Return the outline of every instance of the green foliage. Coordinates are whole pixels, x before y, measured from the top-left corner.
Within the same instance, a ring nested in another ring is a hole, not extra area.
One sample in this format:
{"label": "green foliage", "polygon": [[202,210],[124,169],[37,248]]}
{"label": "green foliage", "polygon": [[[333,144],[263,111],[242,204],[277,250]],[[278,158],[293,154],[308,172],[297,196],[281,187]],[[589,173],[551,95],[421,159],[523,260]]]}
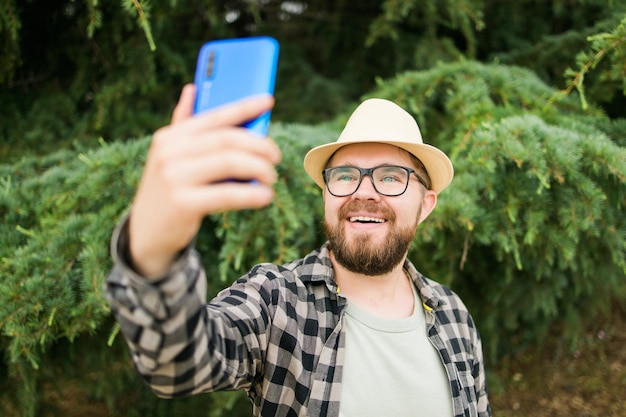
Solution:
{"label": "green foliage", "polygon": [[39,367],[42,353],[59,338],[73,339],[82,332],[95,330],[110,310],[102,294],[103,269],[110,265],[107,244],[114,222],[128,203],[126,198],[134,189],[146,141],[121,144],[105,145],[98,153],[76,153],[62,151],[40,159],[26,159],[12,166],[0,166],[0,175],[3,185],[0,209],[3,219],[0,263],[2,275],[0,321],[3,334],[10,337],[10,343],[6,346],[10,363],[26,358],[35,369]]}
{"label": "green foliage", "polygon": [[[3,42],[12,42],[12,49],[3,50],[0,72],[0,110],[4,116],[0,120],[0,135],[3,139],[0,154],[14,160],[26,151],[41,155],[76,142],[85,145],[95,138],[137,137],[153,131],[167,122],[183,83],[191,81],[197,52],[202,42],[217,35],[219,29],[207,23],[212,7],[167,1],[140,1],[106,2],[87,0],[68,3],[64,0],[34,1],[14,3],[7,0],[0,2],[0,15],[12,11],[19,37],[13,41],[0,30]],[[158,49],[151,51],[151,44],[158,45]],[[176,20],[171,19],[175,8]]]}
{"label": "green foliage", "polygon": [[[398,42],[405,34],[400,35],[400,31],[404,32],[407,26],[413,30],[417,29],[423,32],[422,40],[436,48],[429,48],[432,54],[432,49],[436,49],[438,44],[446,42],[447,36],[441,36],[440,32],[442,28],[446,28],[453,33],[457,31],[462,36],[465,47],[464,55],[469,58],[476,58],[477,49],[476,40],[476,32],[484,29],[485,25],[483,17],[484,0],[439,1],[435,0],[424,1],[416,0],[388,0],[383,2],[382,7],[383,12],[371,24],[367,44],[371,45],[381,38],[388,37]],[[434,63],[431,57],[427,62]]]}
{"label": "green foliage", "polygon": [[[348,103],[374,88],[376,77],[388,78],[407,70],[432,68],[436,63],[470,59],[502,62],[532,68],[551,85],[564,85],[564,70],[575,66],[575,55],[586,48],[586,37],[601,33],[611,34],[626,12],[626,3],[609,0],[565,0],[503,2],[495,0],[364,0],[357,2],[267,0],[262,2],[235,2],[226,0],[152,1],[124,0],[120,2],[48,0],[0,0],[0,123],[0,158],[14,160],[25,153],[45,154],[62,146],[93,144],[93,138],[115,139],[147,135],[168,121],[182,84],[191,81],[197,52],[201,44],[209,39],[264,34],[276,36],[282,47],[276,91],[275,120],[312,123],[330,119]],[[587,75],[585,96],[602,103],[608,113],[617,118],[625,97],[609,90],[620,82],[618,68],[624,57],[613,48],[605,61],[612,63],[613,81],[596,80],[593,73]]]}
{"label": "green foliage", "polygon": [[[6,387],[10,393],[16,391],[24,416],[35,415],[40,397],[39,389],[44,380],[50,383],[62,373],[57,368],[70,358],[63,353],[63,361],[55,361],[55,349],[59,344],[75,342],[80,346],[81,339],[100,330],[104,320],[109,316],[109,307],[102,293],[103,276],[111,265],[107,244],[115,221],[128,204],[128,199],[137,183],[146,142],[107,145],[103,143],[100,151],[84,153],[61,151],[42,158],[25,159],[11,166],[0,166],[2,189],[0,196],[0,214],[3,220],[0,236],[0,329],[2,334],[0,349],[11,372],[9,380],[17,382]],[[112,354],[101,347],[98,351],[103,359]]]}
{"label": "green foliage", "polygon": [[21,23],[17,15],[16,7],[14,1],[5,0],[0,6],[0,40],[1,38],[0,48],[3,52],[0,56],[0,84],[11,78],[18,64],[18,58],[20,53],[18,39],[19,41],[19,31],[21,27]]}
{"label": "green foliage", "polygon": [[[274,0],[260,2],[144,0],[115,2],[50,0],[0,0],[0,159],[13,162],[0,166],[0,366],[0,414],[34,416],[41,412],[45,394],[60,376],[74,380],[94,399],[103,399],[112,413],[123,415],[246,415],[241,395],[214,395],[174,401],[158,400],[142,386],[111,318],[100,288],[109,269],[108,242],[114,223],[127,208],[138,180],[149,139],[126,140],[146,135],[166,123],[183,83],[191,81],[198,46],[210,38],[271,34],[282,43],[274,120],[317,123],[331,118],[363,94],[392,99],[415,114],[426,140],[450,153],[457,173],[453,184],[440,197],[438,209],[421,228],[409,254],[421,271],[458,291],[472,310],[492,359],[527,344],[537,344],[552,324],[560,324],[573,336],[583,320],[591,320],[614,300],[626,300],[625,152],[626,142],[624,49],[626,3],[609,0],[498,1],[494,0],[367,0],[356,2],[286,2]],[[305,175],[300,160],[311,146],[334,139],[347,113],[321,127],[274,123],[271,132],[284,151],[275,203],[266,209],[211,216],[204,223],[196,244],[204,255],[211,295],[259,261],[283,262],[302,255],[323,242],[320,192]]]}
{"label": "green foliage", "polygon": [[598,77],[602,80],[605,87],[602,90],[608,94],[612,95],[614,91],[619,91],[619,85],[623,95],[626,95],[626,69],[624,64],[626,61],[626,13],[623,20],[610,32],[596,34],[588,38],[591,44],[591,52],[580,52],[575,59],[579,68],[578,72],[571,69],[566,70],[566,75],[569,79],[569,86],[566,90],[567,94],[575,87],[579,93],[583,109],[588,106],[584,90],[584,79],[586,74],[597,67],[606,55],[610,62],[606,68],[599,72]]}
{"label": "green foliage", "polygon": [[156,45],[153,38],[150,20],[150,14],[151,6],[148,1],[136,0],[126,0],[122,2],[123,9],[132,16],[136,17],[138,26],[141,27],[149,44],[152,51],[156,50]]}
{"label": "green foliage", "polygon": [[[575,88],[582,94],[581,101],[585,105],[584,97],[601,106],[611,117],[618,118],[622,116],[626,96],[619,94],[623,87],[624,70],[623,35],[623,20],[626,15],[626,3],[609,0],[579,0],[566,4],[561,0],[538,2],[530,0],[509,3],[511,8],[491,7],[485,18],[487,30],[479,35],[479,45],[483,51],[482,62],[496,62],[524,67],[533,70],[544,82],[564,89],[563,93],[568,94]],[[537,16],[551,16],[550,20],[537,19]],[[602,60],[606,62],[596,67]]]}
{"label": "green foliage", "polygon": [[[419,230],[409,255],[423,273],[446,284],[461,294],[473,313],[484,338],[484,346],[494,359],[529,343],[538,343],[549,327],[559,322],[574,335],[582,320],[590,320],[614,300],[625,300],[624,276],[626,272],[626,225],[622,215],[626,201],[626,152],[622,144],[626,126],[623,119],[612,121],[595,109],[581,110],[575,98],[565,97],[541,82],[534,74],[521,68],[465,62],[438,66],[428,71],[407,73],[385,81],[370,95],[392,99],[411,111],[419,121],[425,140],[449,152],[455,165],[456,178],[440,198],[438,208]],[[113,324],[101,288],[110,264],[107,246],[114,223],[126,211],[138,181],[148,142],[148,138],[129,142],[102,143],[98,149],[86,151],[60,151],[41,158],[25,158],[14,164],[0,166],[0,347],[8,371],[6,392],[20,404],[23,415],[35,415],[43,388],[60,375],[77,378],[93,398],[105,399],[111,410],[126,415],[166,415],[173,412],[190,414],[192,408],[210,409],[217,415],[246,406],[241,396],[207,396],[176,403],[158,400],[145,390],[127,390],[139,385],[120,337],[111,331]],[[308,148],[335,139],[345,114],[329,127],[274,123],[270,132],[284,151],[275,202],[266,209],[211,216],[204,223],[197,240],[208,274],[209,293],[214,294],[258,262],[283,262],[299,257],[323,242],[321,191],[307,178],[300,163]],[[88,362],[79,361],[78,352],[89,352]]]}
{"label": "green foliage", "polygon": [[[622,214],[626,204],[626,149],[609,136],[611,122],[599,112],[578,110],[572,99],[562,96],[539,81],[533,73],[523,69],[467,62],[462,64],[443,65],[429,71],[404,74],[380,85],[370,96],[386,97],[411,110],[419,121],[426,141],[448,151],[454,162],[456,175],[451,187],[441,195],[437,210],[421,229],[411,255],[426,274],[448,283],[461,294],[476,317],[486,347],[493,357],[540,340],[554,323],[563,322],[573,336],[583,320],[608,307],[612,298],[625,296],[624,278],[626,273],[626,223]],[[626,131],[611,132],[622,139]]]}

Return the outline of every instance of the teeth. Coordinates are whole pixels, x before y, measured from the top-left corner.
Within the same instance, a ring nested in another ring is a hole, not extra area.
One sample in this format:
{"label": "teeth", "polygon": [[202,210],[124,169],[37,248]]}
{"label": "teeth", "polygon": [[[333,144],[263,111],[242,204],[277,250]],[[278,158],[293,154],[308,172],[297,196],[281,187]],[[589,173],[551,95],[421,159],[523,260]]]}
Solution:
{"label": "teeth", "polygon": [[383,219],[370,217],[362,216],[353,216],[355,217],[350,217],[350,222],[370,222],[383,223],[384,221]]}

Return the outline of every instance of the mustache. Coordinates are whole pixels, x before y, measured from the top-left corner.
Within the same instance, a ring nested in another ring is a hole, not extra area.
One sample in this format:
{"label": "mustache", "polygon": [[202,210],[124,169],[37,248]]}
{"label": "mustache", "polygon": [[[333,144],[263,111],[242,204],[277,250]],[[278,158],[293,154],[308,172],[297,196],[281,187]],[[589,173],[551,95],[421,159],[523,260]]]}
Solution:
{"label": "mustache", "polygon": [[343,218],[347,217],[350,212],[364,212],[374,214],[380,214],[389,221],[391,222],[395,221],[396,217],[394,212],[388,207],[384,205],[370,201],[364,201],[352,200],[347,202],[340,208],[339,213],[339,218]]}

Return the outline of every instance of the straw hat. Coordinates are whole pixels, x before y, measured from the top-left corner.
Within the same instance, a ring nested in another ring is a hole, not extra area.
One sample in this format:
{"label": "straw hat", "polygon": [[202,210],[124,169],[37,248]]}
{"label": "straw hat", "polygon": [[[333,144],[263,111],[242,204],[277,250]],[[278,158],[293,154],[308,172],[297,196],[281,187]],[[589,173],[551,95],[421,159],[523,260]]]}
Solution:
{"label": "straw hat", "polygon": [[365,101],[359,105],[350,117],[344,129],[336,142],[318,146],[310,150],[304,158],[304,169],[320,188],[325,188],[322,171],[327,167],[328,161],[337,150],[346,145],[371,142],[389,144],[402,148],[417,157],[423,164],[431,180],[432,190],[439,193],[449,185],[453,177],[453,166],[447,155],[436,147],[424,143],[417,123],[410,114],[394,103],[388,100],[373,98]]}

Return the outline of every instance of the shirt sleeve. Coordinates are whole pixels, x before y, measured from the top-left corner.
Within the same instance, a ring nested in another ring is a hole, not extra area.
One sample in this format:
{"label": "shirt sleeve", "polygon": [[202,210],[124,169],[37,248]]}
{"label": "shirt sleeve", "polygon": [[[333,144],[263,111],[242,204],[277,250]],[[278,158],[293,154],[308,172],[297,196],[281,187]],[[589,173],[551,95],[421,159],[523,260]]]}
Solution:
{"label": "shirt sleeve", "polygon": [[248,389],[261,366],[262,338],[263,330],[260,324],[267,322],[267,318],[260,315],[267,310],[254,301],[261,298],[246,296],[244,308],[223,309],[210,307],[206,301],[206,279],[198,253],[190,246],[180,253],[168,273],[156,280],[149,280],[139,275],[131,266],[128,255],[128,217],[122,221],[113,234],[111,245],[114,266],[106,280],[105,293],[131,353],[135,367],[148,385],[158,396],[168,398],[224,389]]}
{"label": "shirt sleeve", "polygon": [[490,405],[488,398],[488,392],[486,375],[484,365],[484,358],[482,344],[480,336],[475,326],[474,325],[473,337],[474,355],[475,359],[472,373],[474,377],[477,403],[477,409],[480,417],[489,417],[492,415]]}

